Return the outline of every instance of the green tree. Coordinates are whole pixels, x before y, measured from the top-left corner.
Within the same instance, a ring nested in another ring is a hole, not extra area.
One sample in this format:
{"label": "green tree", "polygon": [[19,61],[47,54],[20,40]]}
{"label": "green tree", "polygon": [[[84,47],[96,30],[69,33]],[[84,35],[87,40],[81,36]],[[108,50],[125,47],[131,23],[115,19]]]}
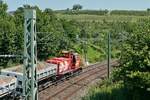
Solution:
{"label": "green tree", "polygon": [[78,4],[73,5],[73,8],[71,9],[76,10],[81,10],[82,9],[82,5]]}
{"label": "green tree", "polygon": [[6,4],[1,0],[0,3],[0,10],[1,16],[5,16],[6,14],[7,8],[8,8],[7,4]]}
{"label": "green tree", "polygon": [[147,8],[147,11],[150,11],[150,8]]}
{"label": "green tree", "polygon": [[[13,33],[16,33],[16,29],[14,21],[14,18],[8,14],[7,14],[6,10],[7,12],[7,4],[6,4],[1,1],[0,2],[0,12],[3,14],[0,14],[0,54],[12,54],[14,53],[16,49],[15,42],[15,34]],[[0,64],[0,66],[7,66],[8,62],[12,60],[13,59],[5,58],[0,58],[0,62],[3,62],[1,63]],[[15,61],[14,59],[13,61]]]}
{"label": "green tree", "polygon": [[130,90],[131,90],[131,94],[133,94],[133,99],[140,100],[145,100],[145,96],[149,94],[150,84],[150,46],[150,26],[149,22],[150,20],[143,20],[138,23],[139,24],[134,24],[133,31],[128,36],[128,37],[125,42],[122,46],[122,50],[121,54],[120,65],[116,72],[114,76],[115,78],[115,80],[123,80],[125,86]]}

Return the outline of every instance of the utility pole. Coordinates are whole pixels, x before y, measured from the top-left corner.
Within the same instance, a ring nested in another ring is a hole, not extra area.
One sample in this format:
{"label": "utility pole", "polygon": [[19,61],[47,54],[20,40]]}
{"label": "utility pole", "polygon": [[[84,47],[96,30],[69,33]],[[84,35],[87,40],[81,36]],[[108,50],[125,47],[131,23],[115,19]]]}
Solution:
{"label": "utility pole", "polygon": [[[87,66],[88,62],[87,64],[88,61],[87,56],[87,50],[88,46],[87,48],[88,42],[87,44],[87,39],[83,39],[82,41],[81,37],[80,39],[78,35],[76,35],[76,40],[80,42],[81,42],[82,48],[82,52],[84,61],[86,66]],[[84,31],[84,33],[85,33],[85,32]]]}
{"label": "utility pole", "polygon": [[108,69],[108,74],[107,72],[108,80],[110,78],[110,74],[111,64],[110,65],[111,57],[111,45],[110,40],[111,42],[110,32],[108,32],[107,42],[108,46],[107,50],[108,48],[107,53],[107,63],[108,67],[107,65]]}
{"label": "utility pole", "polygon": [[37,78],[36,74],[37,58],[37,52],[36,35],[36,11],[32,9],[26,9],[25,11],[25,15],[24,32],[24,59],[23,76],[23,100],[38,100],[37,91]]}
{"label": "utility pole", "polygon": [[84,56],[86,67],[88,65],[87,56],[87,48],[88,50],[87,45],[87,33],[84,28],[83,30],[82,28],[82,32],[84,32],[82,34],[84,35],[83,42],[83,46]]}
{"label": "utility pole", "polygon": [[84,57],[86,65],[87,67],[87,41],[85,41],[87,40],[83,41],[83,47]]}

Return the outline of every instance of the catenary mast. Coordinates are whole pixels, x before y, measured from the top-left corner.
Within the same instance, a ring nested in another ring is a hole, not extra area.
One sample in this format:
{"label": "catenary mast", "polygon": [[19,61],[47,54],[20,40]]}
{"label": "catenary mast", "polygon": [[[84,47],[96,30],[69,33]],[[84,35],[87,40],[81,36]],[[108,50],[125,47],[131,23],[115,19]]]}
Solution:
{"label": "catenary mast", "polygon": [[38,100],[37,91],[37,78],[36,74],[37,58],[37,51],[36,34],[36,11],[33,9],[25,9],[25,13],[24,17],[25,15],[24,30],[24,60],[23,77],[23,100]]}

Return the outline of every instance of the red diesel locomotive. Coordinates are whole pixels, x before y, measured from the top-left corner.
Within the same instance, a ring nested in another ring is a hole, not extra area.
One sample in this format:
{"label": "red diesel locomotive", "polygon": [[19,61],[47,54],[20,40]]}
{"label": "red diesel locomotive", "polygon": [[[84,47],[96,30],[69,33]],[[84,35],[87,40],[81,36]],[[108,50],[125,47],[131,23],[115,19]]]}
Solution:
{"label": "red diesel locomotive", "polygon": [[62,57],[58,57],[50,59],[46,61],[48,63],[57,64],[57,75],[56,73],[57,77],[66,75],[73,74],[75,72],[81,71],[82,69],[80,65],[81,61],[81,59],[79,55],[79,54],[71,52],[72,51],[64,51],[62,52],[63,56]]}

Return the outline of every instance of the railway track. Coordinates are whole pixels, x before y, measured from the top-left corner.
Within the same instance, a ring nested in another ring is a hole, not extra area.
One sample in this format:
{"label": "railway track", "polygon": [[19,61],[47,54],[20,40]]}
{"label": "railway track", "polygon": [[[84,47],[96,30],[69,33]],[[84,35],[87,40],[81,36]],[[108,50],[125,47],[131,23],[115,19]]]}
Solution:
{"label": "railway track", "polygon": [[[106,62],[101,62],[103,63],[99,63],[92,65],[88,66],[88,67],[83,69],[82,73],[78,76],[73,77],[68,80],[63,80],[65,81],[61,82],[57,85],[53,85],[46,89],[40,92],[39,93],[39,99],[42,100],[73,100],[72,98],[76,93],[77,95],[77,92],[84,88],[89,87],[87,86],[95,80],[98,79],[100,79],[106,76],[107,70],[107,66]],[[110,64],[115,65],[116,63],[116,61],[114,61]]]}

